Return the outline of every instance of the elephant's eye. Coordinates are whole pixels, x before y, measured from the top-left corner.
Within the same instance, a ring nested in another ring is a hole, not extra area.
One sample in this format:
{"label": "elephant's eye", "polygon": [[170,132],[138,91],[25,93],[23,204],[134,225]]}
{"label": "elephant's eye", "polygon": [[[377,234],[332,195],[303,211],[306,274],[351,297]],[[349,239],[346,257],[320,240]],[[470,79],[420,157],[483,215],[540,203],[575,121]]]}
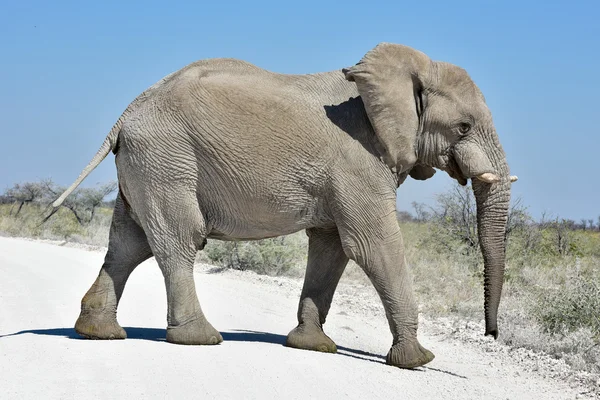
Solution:
{"label": "elephant's eye", "polygon": [[465,134],[469,132],[471,129],[471,125],[467,123],[460,123],[458,126],[459,131],[461,134]]}

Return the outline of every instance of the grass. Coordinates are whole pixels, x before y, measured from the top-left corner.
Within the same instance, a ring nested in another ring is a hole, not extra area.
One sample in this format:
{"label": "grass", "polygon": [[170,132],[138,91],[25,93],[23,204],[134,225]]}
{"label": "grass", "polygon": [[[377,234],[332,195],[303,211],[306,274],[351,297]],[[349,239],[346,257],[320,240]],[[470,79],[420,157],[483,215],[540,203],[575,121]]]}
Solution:
{"label": "grass", "polygon": [[37,238],[41,239],[60,240],[97,246],[106,246],[108,242],[108,236],[112,214],[112,210],[107,208],[99,208],[93,221],[86,225],[80,225],[73,214],[69,210],[62,208],[50,219],[42,225],[43,218],[47,215],[45,208],[37,205],[25,205],[18,216],[14,215],[17,208],[3,203],[0,207],[0,233],[6,236]]}
{"label": "grass", "polygon": [[[564,359],[574,369],[600,374],[600,236],[599,232],[581,231],[569,231],[569,253],[561,254],[555,250],[556,233],[550,227],[533,231],[530,227],[512,235],[508,243],[505,283],[499,318],[502,329],[500,340],[510,346],[531,349]],[[479,251],[473,251],[452,237],[444,237],[445,233],[432,223],[401,223],[407,258],[421,312],[432,317],[444,316],[464,320],[481,321],[483,317],[483,262]],[[307,254],[307,239],[303,231],[290,236],[251,242],[228,242],[210,241],[198,259],[228,268],[248,270],[270,275],[303,276]],[[99,208],[96,218],[88,225],[81,226],[68,210],[63,209],[42,226],[43,209],[34,205],[25,206],[18,217],[10,214],[11,205],[0,205],[0,234],[15,236],[63,240],[106,247],[112,210]],[[368,279],[356,265],[351,262],[342,279],[368,283]]]}

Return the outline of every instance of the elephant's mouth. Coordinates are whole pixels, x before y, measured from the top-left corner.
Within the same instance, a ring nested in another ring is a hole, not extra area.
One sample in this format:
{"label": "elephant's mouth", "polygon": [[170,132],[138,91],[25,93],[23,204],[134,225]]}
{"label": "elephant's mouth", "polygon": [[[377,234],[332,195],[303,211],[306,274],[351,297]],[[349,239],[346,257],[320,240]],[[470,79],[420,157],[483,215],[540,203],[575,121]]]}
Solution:
{"label": "elephant's mouth", "polygon": [[458,181],[461,186],[466,186],[468,178],[464,176],[460,168],[455,159],[451,154],[447,158],[447,162],[445,168],[443,168],[448,174],[452,178]]}
{"label": "elephant's mouth", "polygon": [[[467,183],[468,179],[476,179],[485,183],[494,184],[507,179],[512,183],[518,180],[518,176],[501,176],[496,174],[490,166],[484,165],[488,162],[483,163],[483,168],[478,168],[471,165],[467,165],[462,168],[457,161],[455,153],[449,153],[445,158],[445,168],[443,168],[453,179],[457,180],[460,185],[465,186]],[[463,171],[470,170],[468,174]]]}

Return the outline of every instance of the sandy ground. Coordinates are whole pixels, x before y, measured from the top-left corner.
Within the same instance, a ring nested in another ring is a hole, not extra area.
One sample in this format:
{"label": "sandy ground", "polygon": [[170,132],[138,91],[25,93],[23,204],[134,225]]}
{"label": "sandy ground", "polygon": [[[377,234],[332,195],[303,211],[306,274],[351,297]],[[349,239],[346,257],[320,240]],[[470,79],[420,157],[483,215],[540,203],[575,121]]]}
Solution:
{"label": "sandy ground", "polygon": [[95,279],[103,259],[104,253],[16,239],[0,238],[0,399],[47,398],[107,398],[284,399],[572,399],[589,397],[559,380],[541,377],[499,351],[492,351],[477,343],[462,343],[443,334],[429,322],[421,323],[420,342],[436,354],[436,359],[425,367],[411,371],[385,366],[385,356],[391,343],[391,336],[381,309],[371,293],[350,285],[342,285],[336,295],[325,329],[339,346],[338,355],[284,348],[285,336],[296,324],[296,310],[301,282],[291,279],[263,277],[252,273],[233,271],[218,272],[208,267],[197,268],[196,281],[202,306],[211,323],[221,331],[225,341],[217,346],[179,346],[165,342],[166,298],[162,275],[153,259],[142,264],[130,278],[120,305],[118,318],[130,338],[122,341],[93,341],[80,339],[72,327],[78,315],[80,299]]}

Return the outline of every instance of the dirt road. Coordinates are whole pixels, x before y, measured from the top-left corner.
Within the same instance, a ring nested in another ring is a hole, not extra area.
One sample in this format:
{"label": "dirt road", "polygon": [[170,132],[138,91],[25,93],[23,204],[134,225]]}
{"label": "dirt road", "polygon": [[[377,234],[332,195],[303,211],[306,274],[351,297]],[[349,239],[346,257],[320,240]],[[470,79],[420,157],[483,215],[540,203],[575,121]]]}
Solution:
{"label": "dirt road", "polygon": [[92,341],[79,339],[72,327],[78,315],[80,299],[96,277],[103,258],[103,253],[16,239],[0,238],[0,399],[45,398],[105,398],[285,399],[574,399],[578,394],[564,383],[550,381],[520,370],[518,366],[471,346],[449,341],[422,328],[420,332],[421,343],[436,353],[436,359],[426,367],[411,371],[385,366],[385,355],[391,343],[391,337],[384,317],[359,298],[352,299],[352,287],[342,287],[329,315],[325,330],[338,344],[340,351],[336,355],[284,348],[285,336],[294,326],[300,281],[263,277],[251,273],[231,272],[216,273],[205,268],[197,270],[196,281],[201,303],[208,318],[226,339],[221,345],[197,347],[179,346],[165,342],[166,298],[162,276],[155,262],[150,260],[138,267],[128,282],[117,316],[130,338],[122,341]]}

